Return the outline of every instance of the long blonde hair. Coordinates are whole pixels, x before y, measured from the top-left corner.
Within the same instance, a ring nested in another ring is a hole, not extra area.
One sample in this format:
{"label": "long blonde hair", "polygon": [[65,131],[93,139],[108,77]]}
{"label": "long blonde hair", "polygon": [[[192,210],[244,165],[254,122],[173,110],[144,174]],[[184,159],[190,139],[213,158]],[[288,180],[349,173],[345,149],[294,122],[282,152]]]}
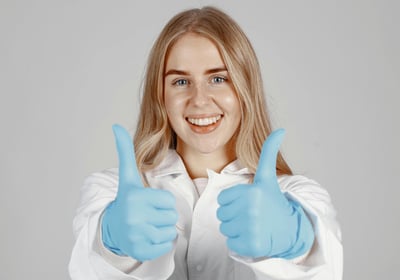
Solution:
{"label": "long blonde hair", "polygon": [[[255,173],[263,142],[271,132],[271,126],[269,116],[267,112],[265,97],[259,64],[254,51],[247,37],[235,21],[225,13],[213,7],[205,7],[200,9],[193,9],[181,12],[172,18],[164,28],[154,44],[149,56],[143,90],[143,95],[136,133],[134,139],[136,151],[136,158],[139,170],[144,172],[157,166],[163,160],[169,148],[175,148],[176,142],[176,135],[169,124],[164,102],[163,89],[165,65],[169,50],[178,39],[184,34],[190,32],[206,37],[216,44],[226,65],[229,74],[238,97],[241,109],[241,123],[236,134],[236,155],[240,162],[251,171]],[[279,152],[277,162],[277,174],[292,174],[291,169]]]}

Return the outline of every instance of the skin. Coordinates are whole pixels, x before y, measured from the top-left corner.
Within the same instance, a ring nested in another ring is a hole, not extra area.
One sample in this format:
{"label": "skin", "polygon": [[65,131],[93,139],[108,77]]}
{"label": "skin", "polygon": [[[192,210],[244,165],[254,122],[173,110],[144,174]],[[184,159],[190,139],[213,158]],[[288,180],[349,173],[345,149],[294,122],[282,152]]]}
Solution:
{"label": "skin", "polygon": [[[241,117],[239,100],[230,80],[229,74],[217,47],[211,40],[196,34],[186,33],[172,47],[167,58],[164,76],[164,92],[165,104],[170,124],[177,135],[177,146],[176,150],[184,161],[189,174],[193,178],[208,177],[206,169],[210,169],[219,172],[229,163],[236,159],[234,135],[239,126]],[[216,122],[209,125],[203,125],[209,122]]]}

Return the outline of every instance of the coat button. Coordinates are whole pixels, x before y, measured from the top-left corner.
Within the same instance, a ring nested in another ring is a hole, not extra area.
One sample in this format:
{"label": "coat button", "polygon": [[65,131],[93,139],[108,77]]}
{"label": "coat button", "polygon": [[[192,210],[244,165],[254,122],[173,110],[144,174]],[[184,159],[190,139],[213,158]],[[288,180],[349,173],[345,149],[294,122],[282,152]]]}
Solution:
{"label": "coat button", "polygon": [[203,267],[201,265],[197,265],[196,268],[196,269],[199,273],[201,271]]}

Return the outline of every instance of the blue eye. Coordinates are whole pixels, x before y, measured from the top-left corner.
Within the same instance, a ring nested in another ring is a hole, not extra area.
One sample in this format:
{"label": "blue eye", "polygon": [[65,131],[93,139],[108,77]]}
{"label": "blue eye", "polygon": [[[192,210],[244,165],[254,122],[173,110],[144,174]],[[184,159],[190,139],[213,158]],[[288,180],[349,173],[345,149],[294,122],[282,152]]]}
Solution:
{"label": "blue eye", "polygon": [[222,83],[226,81],[227,79],[223,77],[217,76],[215,77],[213,77],[212,80],[213,83]]}
{"label": "blue eye", "polygon": [[178,79],[180,80],[176,80],[173,84],[177,86],[184,86],[188,84],[188,81],[185,79]]}

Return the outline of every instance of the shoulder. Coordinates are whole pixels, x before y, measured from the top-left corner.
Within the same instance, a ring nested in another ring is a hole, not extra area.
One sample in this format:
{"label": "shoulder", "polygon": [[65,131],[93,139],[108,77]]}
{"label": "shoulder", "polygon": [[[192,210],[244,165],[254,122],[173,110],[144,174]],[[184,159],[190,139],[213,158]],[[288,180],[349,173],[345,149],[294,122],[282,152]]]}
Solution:
{"label": "shoulder", "polygon": [[280,175],[282,176],[278,176],[278,181],[283,191],[288,190],[298,189],[305,188],[321,188],[320,184],[314,180],[302,175]]}
{"label": "shoulder", "polygon": [[283,193],[288,197],[299,202],[307,210],[311,211],[320,215],[324,215],[333,217],[336,216],[336,212],[331,200],[331,198],[327,190],[314,180],[306,177],[302,175],[284,175],[277,178]]}
{"label": "shoulder", "polygon": [[118,181],[118,168],[109,168],[101,171],[95,172],[91,174],[85,179],[85,183],[91,184],[92,183],[102,182],[107,183],[113,183]]}
{"label": "shoulder", "polygon": [[279,177],[278,181],[283,192],[288,194],[288,196],[293,197],[301,202],[307,202],[315,204],[319,204],[327,206],[331,209],[331,199],[329,194],[327,190],[314,180],[302,175],[285,175]]}
{"label": "shoulder", "polygon": [[95,172],[89,175],[84,181],[84,183],[83,188],[92,186],[96,186],[101,188],[103,187],[107,187],[107,188],[115,186],[115,188],[118,184],[119,175],[118,174],[118,168],[108,168],[110,169],[105,169],[101,171]]}
{"label": "shoulder", "polygon": [[118,187],[118,168],[111,168],[90,174],[85,180],[81,188],[81,201],[90,201],[96,198],[107,197],[114,197],[117,191]]}

